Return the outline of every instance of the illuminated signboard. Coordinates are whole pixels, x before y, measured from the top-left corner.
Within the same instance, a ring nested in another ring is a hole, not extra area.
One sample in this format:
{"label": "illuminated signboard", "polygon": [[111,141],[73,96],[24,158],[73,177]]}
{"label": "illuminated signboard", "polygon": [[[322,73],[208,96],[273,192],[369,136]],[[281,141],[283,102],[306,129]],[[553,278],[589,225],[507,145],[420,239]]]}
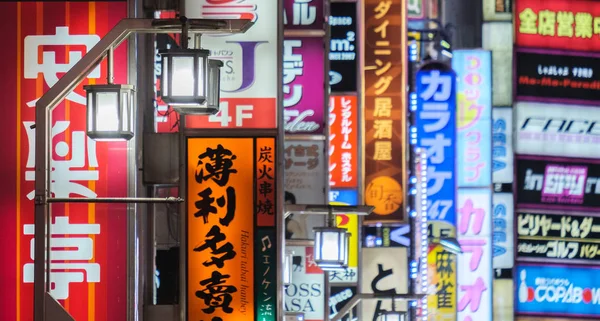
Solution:
{"label": "illuminated signboard", "polygon": [[287,30],[311,30],[318,29],[322,30],[324,27],[323,0],[284,0],[284,28]]}
{"label": "illuminated signboard", "polygon": [[598,276],[600,269],[595,267],[571,266],[549,266],[521,264],[516,267],[515,281],[516,295],[516,313],[526,315],[569,316],[586,317],[596,319],[600,316],[600,280]]}
{"label": "illuminated signboard", "polygon": [[520,102],[515,105],[515,151],[519,154],[565,157],[600,158],[600,151],[597,147],[600,142],[600,108],[574,105],[547,104],[532,102]]}
{"label": "illuminated signboard", "polygon": [[457,278],[460,290],[457,297],[458,303],[458,321],[479,320],[489,320],[492,316],[492,215],[491,211],[492,201],[491,189],[483,188],[463,188],[458,190],[457,214],[458,214],[457,234],[463,253],[458,255],[458,266],[463,267],[458,270]]}
{"label": "illuminated signboard", "polygon": [[521,212],[518,216],[517,232],[518,236],[518,256],[520,260],[524,259],[543,262],[554,261],[568,263],[575,261],[581,263],[596,264],[600,259],[599,243],[600,235],[600,219],[595,217],[587,217],[567,215],[555,215],[537,214]]}
{"label": "illuminated signboard", "polygon": [[580,102],[589,104],[600,100],[600,56],[584,55],[580,53],[567,55],[559,52],[524,49],[517,49],[515,55],[516,85],[516,95],[521,100],[526,100],[574,103]]}
{"label": "illuminated signboard", "polygon": [[457,124],[456,153],[456,166],[457,170],[456,183],[457,187],[482,187],[491,185],[492,174],[491,145],[492,99],[491,52],[482,50],[458,50],[453,52],[452,67],[456,73],[457,79],[456,83],[457,109],[456,120]]}
{"label": "illuminated signboard", "polygon": [[513,110],[509,107],[494,107],[492,113],[493,120],[492,131],[492,183],[508,184],[512,184],[514,175],[513,129]]}
{"label": "illuminated signboard", "polygon": [[[188,319],[211,319],[276,320],[277,283],[276,262],[273,258],[277,257],[275,185],[275,167],[276,163],[275,138],[189,138],[187,143],[188,165],[188,243],[187,255],[188,299]],[[272,282],[271,288],[266,285]]]}
{"label": "illuminated signboard", "polygon": [[514,262],[514,228],[514,202],[512,193],[493,193],[493,231],[492,235],[493,245],[493,269],[512,269]]}
{"label": "illuminated signboard", "polygon": [[185,9],[187,18],[224,19],[249,19],[255,23],[246,33],[226,35],[202,35],[202,47],[211,50],[211,58],[221,59],[225,65],[221,70],[221,95],[220,112],[209,117],[192,115],[186,116],[186,127],[191,128],[277,128],[278,110],[277,98],[281,88],[278,83],[280,68],[278,54],[280,50],[278,19],[281,15],[277,0],[185,0]]}
{"label": "illuminated signboard", "polygon": [[405,160],[406,138],[404,134],[405,128],[406,101],[405,90],[407,86],[406,71],[406,1],[396,0],[389,1],[387,5],[381,5],[380,0],[365,0],[363,4],[364,16],[364,37],[371,40],[364,44],[364,86],[363,90],[364,128],[365,204],[375,206],[374,210],[364,221],[395,222],[406,220],[404,210]]}
{"label": "illuminated signboard", "polygon": [[456,256],[450,252],[445,250],[441,245],[430,245],[428,256],[427,256],[429,284],[431,293],[428,297],[428,317],[434,320],[456,320],[456,298],[457,294],[456,279],[457,268]]}
{"label": "illuminated signboard", "polygon": [[515,22],[516,46],[540,48],[600,52],[600,7],[596,1],[590,0],[516,0],[515,5]]}
{"label": "illuminated signboard", "polygon": [[592,209],[600,209],[600,166],[594,162],[584,162],[576,160],[529,156],[520,156],[517,161],[516,180],[516,196],[517,208],[525,208],[559,210],[577,210],[588,211]]}
{"label": "illuminated signboard", "polygon": [[425,71],[421,70],[416,74],[416,93],[410,97],[416,101],[416,127],[411,127],[411,132],[415,132],[417,137],[416,144],[427,150],[428,157],[427,190],[427,198],[430,203],[428,210],[428,220],[434,220],[445,221],[452,225],[456,225],[455,208],[456,178],[455,174],[456,162],[456,149],[454,144],[456,132],[456,116],[455,75],[453,71],[429,70]]}
{"label": "illuminated signboard", "polygon": [[[333,318],[354,296],[357,292],[357,286],[332,286],[330,291],[329,306],[330,315],[329,319]],[[353,321],[357,318],[350,319],[350,315],[347,315],[340,320],[342,321]],[[352,310],[353,315],[357,316],[358,307],[356,305]]]}
{"label": "illuminated signboard", "polygon": [[[345,228],[350,233],[348,255],[348,267],[342,271],[329,271],[329,283],[356,283],[358,280],[358,250],[359,244],[358,225],[359,217],[356,215],[336,214],[336,227]],[[329,197],[330,205],[357,205],[358,199],[358,194],[356,190],[330,190]]]}
{"label": "illuminated signboard", "polygon": [[425,1],[427,0],[408,0],[407,7],[407,11],[408,19],[413,20],[419,20],[424,18],[425,16]]}
{"label": "illuminated signboard", "polygon": [[[317,265],[314,261],[314,248],[311,246],[305,246],[287,245],[285,249],[293,252],[293,262],[292,283],[285,288],[285,296],[284,307],[286,312],[297,312],[304,313],[304,321],[321,321],[325,320],[325,313],[327,313],[325,302],[325,274]],[[235,319],[239,321],[244,319]]]}
{"label": "illuminated signboard", "polygon": [[[1,1],[0,6],[0,23],[4,36],[0,62],[3,74],[3,114],[0,127],[5,155],[0,161],[3,180],[1,191],[0,239],[4,245],[0,267],[0,295],[4,306],[0,311],[0,320],[29,321],[33,319],[34,265],[34,243],[35,155],[35,140],[36,102],[51,87],[122,19],[127,17],[127,3],[123,1],[104,2],[30,1]],[[68,203],[51,205],[52,219],[49,238],[50,248],[49,294],[60,303],[75,320],[126,321],[128,308],[127,270],[128,260],[128,208],[125,204]],[[128,197],[128,144],[124,142],[97,142],[86,136],[86,95],[82,85],[104,82],[107,76],[105,60],[88,74],[52,112],[51,136],[52,140],[49,150],[51,173],[50,191],[56,198],[69,198]],[[114,83],[128,83],[127,42],[114,49]]]}
{"label": "illuminated signboard", "polygon": [[359,129],[358,122],[358,109],[356,96],[330,96],[329,113],[329,186],[336,188],[356,188],[359,174],[358,169],[358,133]]}
{"label": "illuminated signboard", "polygon": [[358,58],[357,54],[359,46],[358,44],[357,23],[356,19],[357,13],[357,4],[352,2],[332,2],[330,5],[331,15],[329,22],[331,30],[330,35],[330,51],[329,55],[330,69],[329,73],[330,79],[330,87],[332,92],[353,92],[357,91],[357,74]]}
{"label": "illuminated signboard", "polygon": [[[513,101],[512,86],[513,88],[513,24],[510,22],[487,22],[482,25],[482,45],[484,49],[492,51],[492,84],[493,88],[492,103],[493,106],[511,106]],[[509,19],[513,16],[509,13]]]}

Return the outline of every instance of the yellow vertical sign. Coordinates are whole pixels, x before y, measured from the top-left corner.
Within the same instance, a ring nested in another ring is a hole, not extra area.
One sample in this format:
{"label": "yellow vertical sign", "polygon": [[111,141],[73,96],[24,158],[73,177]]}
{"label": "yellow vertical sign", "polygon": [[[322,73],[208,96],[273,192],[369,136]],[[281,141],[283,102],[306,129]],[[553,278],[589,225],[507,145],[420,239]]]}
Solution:
{"label": "yellow vertical sign", "polygon": [[[428,265],[429,286],[428,289],[428,320],[433,321],[456,321],[457,317],[457,276],[456,272],[457,264],[457,256],[446,250],[438,243],[431,242],[427,259]],[[446,222],[436,221],[429,221],[429,235],[430,239],[435,240],[441,237],[455,237],[456,232],[456,228]]]}
{"label": "yellow vertical sign", "polygon": [[187,212],[188,227],[187,243],[188,266],[187,270],[188,282],[188,320],[254,320],[254,151],[253,138],[189,138],[187,149],[187,164],[188,168],[187,183]]}

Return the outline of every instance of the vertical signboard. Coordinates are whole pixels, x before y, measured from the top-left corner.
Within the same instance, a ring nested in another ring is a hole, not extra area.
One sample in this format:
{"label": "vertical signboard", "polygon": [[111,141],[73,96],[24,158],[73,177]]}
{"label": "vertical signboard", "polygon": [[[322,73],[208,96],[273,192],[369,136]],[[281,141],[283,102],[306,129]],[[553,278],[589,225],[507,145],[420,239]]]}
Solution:
{"label": "vertical signboard", "polygon": [[[508,321],[514,321],[514,286],[513,279],[495,279],[493,282],[493,320]],[[544,321],[541,319],[536,319],[536,321]],[[560,321],[558,320],[551,320],[554,321]],[[517,320],[521,320],[520,318]]]}
{"label": "vertical signboard", "polygon": [[290,38],[286,37],[283,50],[284,62],[283,69],[284,75],[283,79],[284,85],[283,89],[284,97],[283,101],[285,130],[286,134],[323,134],[325,124],[324,111],[325,83],[324,66],[325,52],[322,38],[314,37],[298,37]]}
{"label": "vertical signboard", "polygon": [[378,0],[366,0],[363,2],[364,20],[363,39],[369,40],[364,43],[364,64],[363,68],[364,84],[363,92],[364,116],[365,204],[376,207],[364,221],[404,221],[404,173],[406,156],[403,150],[405,145],[406,86],[406,47],[406,1],[392,0],[383,4]]}
{"label": "vertical signboard", "polygon": [[512,21],[512,0],[482,0],[483,6],[483,21]]}
{"label": "vertical signboard", "polygon": [[407,13],[408,19],[413,20],[417,20],[424,19],[426,14],[425,13],[425,4],[426,0],[408,0],[407,9]]}
{"label": "vertical signboard", "polygon": [[458,258],[458,282],[460,290],[458,297],[458,321],[479,320],[489,320],[492,316],[492,226],[492,219],[490,211],[492,200],[491,189],[480,188],[458,189],[458,239],[463,252]]}
{"label": "vertical signboard", "polygon": [[[338,214],[336,217],[336,227],[345,228],[350,234],[348,252],[348,267],[342,271],[334,270],[329,272],[329,283],[342,283],[346,284],[351,283],[357,283],[358,279],[358,248],[359,244],[358,225],[359,220],[357,215]],[[329,197],[330,205],[334,205],[353,206],[358,204],[358,194],[356,190],[331,190],[329,193]]]}
{"label": "vertical signboard", "polygon": [[[360,270],[362,274],[361,285],[361,293],[373,293],[404,294],[408,293],[408,273],[407,269],[408,265],[407,258],[408,252],[407,248],[399,247],[390,247],[386,248],[363,248]],[[380,313],[393,310],[390,298],[383,300],[365,300],[361,302],[361,315],[359,320],[376,320]],[[398,302],[396,305],[396,311],[407,311],[407,306],[406,302]]]}
{"label": "vertical signboard", "polygon": [[513,60],[513,24],[509,22],[489,22],[482,25],[482,45],[484,49],[492,51],[492,84],[493,88],[492,101],[492,106],[511,106],[513,101],[513,96],[512,92],[513,84],[513,68],[512,64]]}
{"label": "vertical signboard", "polygon": [[329,70],[331,92],[356,92],[357,88],[358,58],[357,53],[359,48],[357,30],[357,4],[352,2],[335,2],[330,4],[331,15],[329,20],[330,28],[330,47],[329,60],[330,72]]}
{"label": "vertical signboard", "polygon": [[198,320],[219,318],[223,320],[232,319],[252,320],[254,316],[254,241],[255,237],[254,224],[254,152],[254,138],[189,138],[187,145],[188,182],[187,201],[188,212],[187,253],[188,267],[187,271],[188,287],[188,320]]}
{"label": "vertical signboard", "polygon": [[493,243],[493,269],[512,269],[514,264],[514,205],[512,193],[493,193],[493,219],[492,223],[493,229],[492,237]]}
{"label": "vertical signboard", "polygon": [[221,70],[221,96],[220,113],[209,117],[201,116],[186,116],[186,126],[190,128],[277,128],[277,96],[281,89],[278,84],[279,74],[279,27],[278,20],[281,14],[277,0],[185,0],[186,17],[191,18],[220,19],[250,19],[255,23],[249,30],[242,34],[220,35],[203,35],[202,40],[202,47],[211,50],[211,58],[223,60],[224,66]]}
{"label": "vertical signboard", "polygon": [[[329,306],[329,319],[332,319],[354,296],[357,292],[357,286],[332,286],[330,291]],[[341,321],[357,321],[357,305],[352,310],[352,315],[356,317],[352,318],[348,315],[344,316]]]}
{"label": "vertical signboard", "polygon": [[[35,103],[52,86],[114,26],[128,14],[126,2],[3,1],[0,5],[5,48],[1,54],[0,65],[3,71],[4,107],[0,126],[6,155],[0,161],[3,180],[1,191],[0,240],[6,245],[2,252],[2,263],[0,267],[0,294],[3,304],[0,314],[0,320],[27,321],[33,320],[34,242],[35,129]],[[122,204],[79,204],[55,204],[51,208],[53,218],[50,230],[50,293],[76,320],[125,321],[127,313],[127,257],[127,207]],[[86,136],[86,100],[82,85],[103,82],[106,77],[106,61],[88,75],[52,112],[52,135],[50,148],[51,186],[52,196],[57,198],[78,197],[87,198],[128,196],[127,142],[96,142]],[[127,83],[127,44],[115,48],[115,83]]]}
{"label": "vertical signboard", "polygon": [[417,73],[416,80],[417,95],[416,120],[416,127],[410,129],[416,133],[418,146],[426,149],[428,158],[427,179],[428,220],[445,221],[454,227],[456,223],[455,214],[455,191],[456,187],[455,166],[455,143],[456,122],[455,103],[456,99],[455,92],[455,74],[451,71],[429,70],[422,70]]}
{"label": "vertical signboard", "polygon": [[482,187],[491,185],[492,174],[491,153],[492,93],[491,63],[491,52],[480,50],[456,50],[453,54],[452,66],[457,75],[457,186],[462,187]]}
{"label": "vertical signboard", "polygon": [[[285,199],[286,203],[297,204],[326,204],[326,173],[327,167],[324,161],[324,141],[301,141],[289,140],[285,142],[284,158],[285,178]],[[323,226],[325,222],[325,217],[321,215],[296,215],[292,214],[286,220],[286,239],[314,239],[314,235],[313,228]]]}
{"label": "vertical signboard", "polygon": [[323,8],[324,0],[284,0],[284,26],[286,30],[323,30],[324,26],[324,18]]}
{"label": "vertical signboard", "polygon": [[304,321],[321,321],[325,320],[325,315],[328,311],[325,310],[325,274],[317,265],[314,261],[314,248],[311,246],[286,246],[287,249],[293,252],[293,260],[292,283],[285,288],[285,297],[284,306],[286,312],[299,312],[304,314]]}
{"label": "vertical signboard", "polygon": [[492,135],[492,179],[493,183],[504,184],[512,184],[514,175],[514,169],[513,165],[514,161],[513,148],[513,137],[512,135],[513,131],[512,108],[508,107],[495,107],[492,112],[493,116]]}
{"label": "vertical signboard", "polygon": [[431,245],[427,256],[429,293],[427,306],[428,310],[428,319],[435,321],[449,321],[456,320],[456,312],[457,292],[456,281],[457,265],[455,254],[445,250],[441,245]]}
{"label": "vertical signboard", "polygon": [[356,96],[330,96],[329,113],[329,186],[336,188],[358,188],[358,130],[358,109]]}

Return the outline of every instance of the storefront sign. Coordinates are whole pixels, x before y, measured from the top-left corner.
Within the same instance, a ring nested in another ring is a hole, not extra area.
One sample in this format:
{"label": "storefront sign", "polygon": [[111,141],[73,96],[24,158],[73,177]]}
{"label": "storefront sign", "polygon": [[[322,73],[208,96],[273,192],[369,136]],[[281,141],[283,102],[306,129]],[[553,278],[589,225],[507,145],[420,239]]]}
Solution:
{"label": "storefront sign", "polygon": [[440,245],[430,245],[430,250],[427,257],[428,267],[429,287],[428,306],[428,316],[430,320],[444,320],[451,321],[456,320],[457,298],[456,273],[457,264],[456,259],[456,255],[447,251]]}
{"label": "storefront sign", "polygon": [[[30,1],[1,1],[0,6],[0,23],[4,36],[0,62],[3,76],[3,116],[0,122],[4,153],[0,162],[3,181],[1,191],[0,240],[3,245],[0,268],[1,299],[0,320],[19,321],[33,321],[34,263],[34,213],[36,156],[35,141],[36,102],[74,65],[88,52],[122,19],[127,17],[127,3],[123,1],[104,2]],[[49,238],[50,248],[50,293],[75,320],[125,321],[127,317],[128,241],[127,232],[129,212],[125,204],[65,203],[51,205],[52,219]],[[106,76],[106,62],[102,62],[52,111],[51,142],[48,150],[51,170],[50,190],[55,198],[69,198],[128,197],[128,142],[97,142],[86,136],[86,95],[82,85],[105,82]],[[114,71],[115,83],[127,83],[128,58],[127,43],[114,49]]]}
{"label": "storefront sign", "polygon": [[493,114],[492,137],[492,170],[493,172],[492,183],[508,184],[512,184],[514,175],[513,166],[514,161],[513,142],[513,117],[512,119],[513,112],[511,107],[494,107],[492,112]]}
{"label": "storefront sign", "polygon": [[518,256],[544,262],[551,261],[561,261],[565,263],[570,263],[576,260],[583,261],[579,263],[597,264],[600,259],[599,243],[600,237],[600,218],[565,215],[552,215],[524,213],[518,213],[518,223],[517,227],[518,237]]}
{"label": "storefront sign", "polygon": [[516,136],[515,143],[516,153],[521,154],[565,157],[600,158],[600,151],[597,147],[600,142],[600,108],[571,105],[546,104],[530,102],[520,102],[515,105],[516,110],[515,131]]}
{"label": "storefront sign", "polygon": [[491,185],[492,173],[491,131],[492,123],[492,103],[491,52],[480,50],[456,50],[453,54],[452,65],[457,77],[456,87],[457,103],[457,112],[456,119],[457,125],[456,166],[457,172],[456,181],[457,187],[483,187]]}
{"label": "storefront sign", "polygon": [[331,16],[329,22],[331,30],[330,33],[330,50],[329,54],[330,70],[329,72],[331,92],[357,92],[357,76],[358,72],[357,68],[358,62],[357,52],[359,47],[357,29],[357,4],[352,2],[333,2],[330,4]]}
{"label": "storefront sign", "polygon": [[464,253],[458,255],[458,266],[463,267],[458,270],[458,282],[460,290],[458,297],[458,321],[479,320],[487,320],[492,318],[492,215],[491,211],[492,201],[491,191],[487,189],[480,189],[458,189],[458,201],[457,207],[458,221],[457,228],[458,240]]}
{"label": "storefront sign", "polygon": [[330,96],[329,111],[329,186],[337,188],[357,188],[359,172],[358,171],[358,134],[359,130],[358,121],[358,109],[356,96]]}
{"label": "storefront sign", "polygon": [[407,224],[403,224],[399,225],[393,225],[379,226],[375,225],[367,226],[363,226],[362,230],[363,242],[363,247],[410,247],[410,226]]}
{"label": "storefront sign", "polygon": [[324,21],[325,21],[323,12],[324,6],[324,0],[284,0],[284,28],[287,30],[324,30]]}
{"label": "storefront sign", "polygon": [[322,134],[325,122],[324,115],[325,82],[324,73],[324,52],[323,39],[319,38],[300,37],[298,38],[285,38],[284,43],[284,78],[283,98],[285,130],[287,134]]}
{"label": "storefront sign", "polygon": [[285,295],[284,307],[286,312],[299,312],[304,314],[304,321],[323,321],[327,312],[325,309],[325,277],[324,273],[317,265],[314,261],[314,248],[311,246],[286,246],[286,248],[294,253],[293,259],[292,283],[284,289]]}
{"label": "storefront sign", "polygon": [[426,0],[408,0],[407,9],[408,20],[419,20],[425,18],[425,8],[424,8]]}
{"label": "storefront sign", "polygon": [[[512,22],[485,22],[482,26],[482,44],[484,49],[492,51],[492,84],[493,88],[492,101],[492,106],[511,106],[513,102],[513,96],[512,92],[513,82],[513,26]],[[507,13],[508,20],[512,20],[512,13]],[[497,0],[484,0],[484,4],[489,1],[499,1]]]}
{"label": "storefront sign", "polygon": [[511,269],[514,265],[514,239],[513,235],[514,209],[513,193],[493,193],[493,219],[492,223],[493,231],[492,235],[493,245],[493,269]]}
{"label": "storefront sign", "polygon": [[512,0],[483,0],[483,20],[487,22],[488,21],[512,21]]}
{"label": "storefront sign", "polygon": [[566,102],[573,102],[592,103],[600,100],[600,56],[590,56],[579,54],[568,55],[557,52],[526,49],[518,49],[515,54],[516,82],[516,94],[519,99],[524,100]]}
{"label": "storefront sign", "polygon": [[364,44],[364,98],[363,102],[365,118],[364,122],[365,196],[365,204],[376,207],[364,221],[397,222],[405,220],[404,205],[404,172],[406,156],[404,152],[406,138],[404,134],[405,128],[406,99],[405,95],[406,77],[406,1],[396,0],[387,1],[387,5],[381,5],[380,0],[364,0],[364,31],[365,39],[371,39]]}
{"label": "storefront sign", "polygon": [[[408,293],[408,257],[408,249],[404,248],[397,247],[393,248],[363,248],[360,270],[362,274],[361,285],[361,293],[381,293],[404,294]],[[364,300],[360,303],[361,316],[358,320],[376,320],[380,313],[384,311],[391,311],[392,305],[390,299],[384,300]],[[396,302],[396,311],[407,311],[407,306],[406,302]]]}
{"label": "storefront sign", "polygon": [[[354,296],[357,292],[357,286],[333,286],[330,288],[329,309],[329,319],[331,320]],[[352,309],[352,313],[355,317],[351,319],[349,315],[344,316],[340,321],[357,321],[357,305]]]}
{"label": "storefront sign", "polygon": [[[323,153],[324,149],[324,141],[297,141],[289,140],[284,143],[285,148],[284,153],[284,158],[285,180],[284,187],[286,196],[284,201],[294,204],[326,204],[326,196],[324,192],[326,189],[324,177],[327,169]],[[314,239],[313,227],[325,226],[325,217],[320,215],[292,215],[286,219],[286,239]]]}
{"label": "storefront sign", "polygon": [[594,208],[600,208],[600,166],[595,163],[586,163],[565,159],[554,159],[529,156],[522,156],[518,158],[516,175],[517,185],[516,199],[518,208],[533,208],[538,209],[547,208],[553,210],[581,210],[588,211]]}
{"label": "storefront sign", "polygon": [[590,0],[555,0],[551,1],[531,0],[517,0],[515,4],[515,22],[516,46],[579,51],[588,51],[595,52],[600,51],[600,29],[597,22],[600,17],[600,7],[596,1]]}
{"label": "storefront sign", "polygon": [[416,77],[416,122],[414,130],[417,137],[416,145],[426,149],[428,158],[427,175],[428,186],[427,190],[428,212],[428,220],[435,220],[446,221],[452,225],[456,225],[455,210],[456,178],[455,173],[456,164],[455,137],[456,130],[455,83],[455,74],[451,71],[444,71],[435,70],[431,71],[418,71]]}
{"label": "storefront sign", "polygon": [[255,24],[243,34],[219,35],[202,35],[202,47],[211,49],[211,58],[217,58],[223,61],[224,66],[221,70],[221,96],[220,113],[210,116],[186,116],[186,127],[191,128],[277,128],[278,110],[277,98],[281,88],[278,84],[280,43],[278,39],[278,19],[282,13],[278,9],[277,0],[185,0],[185,9],[187,18],[224,19],[251,19]]}
{"label": "storefront sign", "polygon": [[549,266],[522,264],[516,268],[518,280],[516,286],[516,294],[517,298],[516,313],[536,315],[577,316],[597,319],[600,315],[600,280],[598,276],[600,269],[591,267],[559,266]]}
{"label": "storefront sign", "polygon": [[[336,227],[345,228],[350,233],[348,255],[348,267],[342,271],[329,271],[329,283],[357,283],[358,279],[358,249],[359,245],[358,224],[359,219],[357,215],[336,214]],[[356,190],[330,190],[329,197],[330,205],[357,205],[358,201],[358,194]]]}

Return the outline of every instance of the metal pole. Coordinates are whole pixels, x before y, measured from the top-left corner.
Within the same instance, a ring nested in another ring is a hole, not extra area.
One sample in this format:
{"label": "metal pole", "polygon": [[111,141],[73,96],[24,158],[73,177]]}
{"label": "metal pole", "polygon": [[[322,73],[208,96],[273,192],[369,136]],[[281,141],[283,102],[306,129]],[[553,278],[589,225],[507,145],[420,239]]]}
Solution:
{"label": "metal pole", "polygon": [[180,203],[184,202],[184,199],[179,197],[156,198],[140,197],[106,197],[104,198],[48,198],[47,201],[49,203],[124,203],[137,204],[160,203]]}
{"label": "metal pole", "polygon": [[113,72],[114,68],[114,49],[115,48],[111,47],[108,49],[107,58],[107,83],[109,84],[113,84],[114,80]]}
{"label": "metal pole", "polygon": [[[179,294],[179,321],[186,321],[187,317],[187,214],[187,202],[180,203],[179,216],[180,229],[179,232]],[[187,169],[186,164],[187,148],[187,144],[185,132],[185,116],[181,115],[179,121],[179,188],[178,193],[180,198],[184,196],[187,190]]]}

